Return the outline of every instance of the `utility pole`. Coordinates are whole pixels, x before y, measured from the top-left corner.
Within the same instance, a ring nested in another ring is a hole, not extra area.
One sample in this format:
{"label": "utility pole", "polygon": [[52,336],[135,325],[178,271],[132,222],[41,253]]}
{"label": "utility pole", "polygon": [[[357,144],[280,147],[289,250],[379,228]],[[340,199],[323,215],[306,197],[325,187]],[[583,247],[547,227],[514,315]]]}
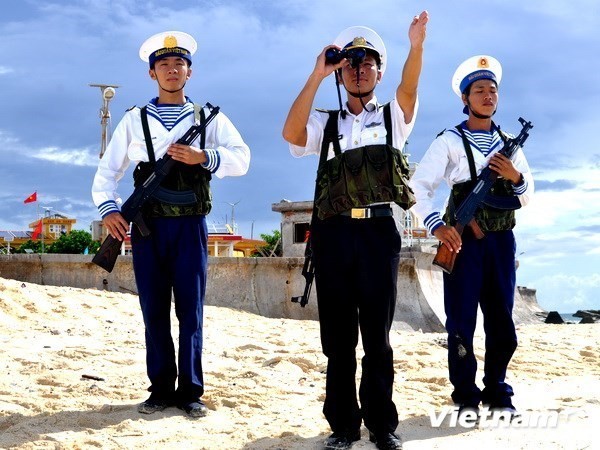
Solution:
{"label": "utility pole", "polygon": [[116,92],[115,89],[119,87],[118,85],[96,84],[90,84],[91,87],[100,87],[103,101],[103,105],[100,110],[101,126],[101,148],[99,158],[101,159],[105,151],[110,138],[108,135],[107,129],[110,122],[109,102],[114,98]]}

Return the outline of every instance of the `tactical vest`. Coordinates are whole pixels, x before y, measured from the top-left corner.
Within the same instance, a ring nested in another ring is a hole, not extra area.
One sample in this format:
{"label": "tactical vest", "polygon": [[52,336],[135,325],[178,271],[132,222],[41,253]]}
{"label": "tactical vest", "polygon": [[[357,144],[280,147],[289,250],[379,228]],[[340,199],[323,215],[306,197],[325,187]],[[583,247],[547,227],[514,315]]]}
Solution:
{"label": "tactical vest", "polygon": [[[177,162],[163,181],[153,196],[144,206],[143,214],[147,217],[168,217],[202,215],[207,215],[211,210],[211,203],[212,197],[210,187],[211,173],[200,165],[189,165]],[[156,160],[148,123],[146,106],[140,109],[143,130],[149,158],[149,162],[140,162],[136,167],[133,174],[135,187],[141,184],[153,173]],[[200,120],[202,125],[205,121],[205,114],[203,109],[200,105],[194,104],[194,110],[195,120]],[[200,134],[200,148],[205,149],[205,131]]]}
{"label": "tactical vest", "polygon": [[[325,219],[353,208],[364,207],[374,203],[387,202],[394,202],[407,211],[416,201],[412,189],[408,186],[409,176],[409,167],[407,157],[392,145],[392,131],[390,103],[384,105],[384,122],[387,133],[386,144],[370,145],[360,147],[342,152],[339,143],[338,118],[339,110],[328,111],[329,117],[325,127],[317,175],[315,205],[319,219]],[[333,146],[335,156],[327,161],[330,142]]]}
{"label": "tactical vest", "polygon": [[[473,153],[472,149],[460,124],[455,127],[461,135],[469,166],[471,180],[464,182],[455,184],[452,188],[449,199],[447,208],[443,218],[446,223],[453,226],[456,224],[455,213],[456,209],[464,201],[475,185],[477,181],[477,177]],[[513,229],[516,223],[514,210],[498,209],[484,204],[475,212],[475,219],[482,231],[503,231]],[[511,182],[503,178],[498,178],[491,188],[489,193],[495,196],[502,197],[506,197],[515,196],[513,186]],[[503,132],[492,122],[492,129],[497,129],[503,141],[506,142],[507,139]]]}

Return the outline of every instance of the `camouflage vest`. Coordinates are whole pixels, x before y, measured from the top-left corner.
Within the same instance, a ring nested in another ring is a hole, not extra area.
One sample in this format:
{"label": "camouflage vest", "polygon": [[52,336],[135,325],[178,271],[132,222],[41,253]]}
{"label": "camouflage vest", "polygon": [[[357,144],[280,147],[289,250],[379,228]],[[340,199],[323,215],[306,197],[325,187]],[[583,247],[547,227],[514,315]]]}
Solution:
{"label": "camouflage vest", "polygon": [[[471,180],[462,183],[458,183],[453,186],[449,197],[448,206],[444,215],[443,219],[448,225],[456,225],[455,214],[456,208],[460,206],[461,204],[471,191],[477,181],[477,177],[472,149],[461,126],[457,124],[456,129],[460,132],[469,165]],[[499,209],[486,205],[484,205],[475,212],[475,219],[477,223],[484,232],[489,231],[503,231],[513,229],[516,223],[514,210]],[[513,186],[511,182],[503,178],[498,178],[490,190],[489,194],[500,197],[507,197],[514,196]],[[492,129],[496,128],[505,143],[507,139],[503,132],[492,123]]]}
{"label": "camouflage vest", "polygon": [[[211,173],[200,165],[189,165],[178,162],[171,170],[152,197],[144,206],[143,212],[145,217],[168,217],[202,215],[206,215],[211,211],[212,199],[210,188]],[[136,167],[133,174],[135,187],[142,184],[154,170],[155,162],[155,156],[148,124],[146,107],[142,107],[140,112],[145,139],[149,157],[149,162],[140,162]],[[202,106],[194,104],[194,110],[195,120],[205,121],[205,116]],[[205,148],[205,133],[200,134],[200,148]]]}
{"label": "camouflage vest", "polygon": [[[364,146],[342,152],[339,143],[338,120],[339,110],[328,111],[329,117],[325,128],[317,174],[315,203],[318,219],[325,219],[356,207],[364,207],[373,203],[386,202],[395,202],[405,210],[411,207],[415,202],[414,194],[408,185],[409,169],[407,158],[401,151],[392,146],[392,133],[390,103],[384,105],[384,122],[387,133],[386,144]],[[333,146],[335,156],[327,161],[330,142]]]}

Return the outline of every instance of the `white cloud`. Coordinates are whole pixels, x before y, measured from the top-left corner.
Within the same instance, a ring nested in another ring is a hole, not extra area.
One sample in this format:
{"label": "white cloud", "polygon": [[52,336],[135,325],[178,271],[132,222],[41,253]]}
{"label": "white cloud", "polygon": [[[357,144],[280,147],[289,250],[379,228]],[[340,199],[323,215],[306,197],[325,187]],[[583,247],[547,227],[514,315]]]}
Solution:
{"label": "white cloud", "polygon": [[14,70],[12,68],[4,66],[0,66],[0,75],[2,75],[14,72]]}
{"label": "white cloud", "polygon": [[[541,180],[553,181],[562,179],[573,180],[577,183],[575,188],[559,191],[537,191],[528,205],[518,212],[517,220],[520,228],[529,232],[537,231],[542,234],[551,228],[550,234],[558,237],[557,228],[568,231],[582,226],[600,225],[600,192],[597,188],[597,181],[600,177],[600,170],[587,167],[574,167],[576,168],[547,170],[537,174],[536,179]],[[557,239],[562,239],[570,236],[561,236]]]}
{"label": "white cloud", "polygon": [[19,145],[19,139],[15,138],[11,133],[0,129],[0,146],[2,149],[6,149],[7,147],[11,147],[11,151],[18,143]]}
{"label": "white cloud", "polygon": [[572,307],[571,311],[563,309],[561,312],[574,312],[575,309],[592,309],[598,300],[598,295],[600,287],[600,274],[596,273],[582,276],[559,273],[557,274],[548,275],[532,281],[537,288],[537,295],[538,300],[543,307],[547,309],[553,309],[558,307],[559,304],[561,308]]}
{"label": "white cloud", "polygon": [[0,149],[6,153],[15,152],[23,156],[28,156],[36,159],[77,166],[86,166],[97,167],[98,163],[98,157],[92,154],[96,151],[90,148],[74,149],[63,149],[55,146],[38,149],[34,149],[24,146],[20,139],[16,138],[9,132],[0,129]]}
{"label": "white cloud", "polygon": [[48,147],[39,150],[32,155],[33,158],[64,164],[79,166],[88,166],[95,167],[98,165],[98,161],[97,157],[92,156],[88,149],[63,149],[56,147]]}

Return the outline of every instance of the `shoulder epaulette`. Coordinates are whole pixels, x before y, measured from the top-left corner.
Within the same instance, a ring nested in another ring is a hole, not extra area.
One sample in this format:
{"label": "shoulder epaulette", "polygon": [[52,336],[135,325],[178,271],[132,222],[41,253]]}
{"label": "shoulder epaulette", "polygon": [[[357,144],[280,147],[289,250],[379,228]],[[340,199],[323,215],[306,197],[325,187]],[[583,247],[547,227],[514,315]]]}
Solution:
{"label": "shoulder epaulette", "polygon": [[444,129],[436,135],[436,138],[439,137],[445,133],[446,129]]}
{"label": "shoulder epaulette", "polygon": [[339,111],[339,110],[335,109],[337,110],[330,110],[322,108],[315,108],[316,111],[324,113],[329,113]]}
{"label": "shoulder epaulette", "polygon": [[127,112],[132,110],[137,107],[135,106],[137,105],[134,105],[132,106],[126,110]]}

